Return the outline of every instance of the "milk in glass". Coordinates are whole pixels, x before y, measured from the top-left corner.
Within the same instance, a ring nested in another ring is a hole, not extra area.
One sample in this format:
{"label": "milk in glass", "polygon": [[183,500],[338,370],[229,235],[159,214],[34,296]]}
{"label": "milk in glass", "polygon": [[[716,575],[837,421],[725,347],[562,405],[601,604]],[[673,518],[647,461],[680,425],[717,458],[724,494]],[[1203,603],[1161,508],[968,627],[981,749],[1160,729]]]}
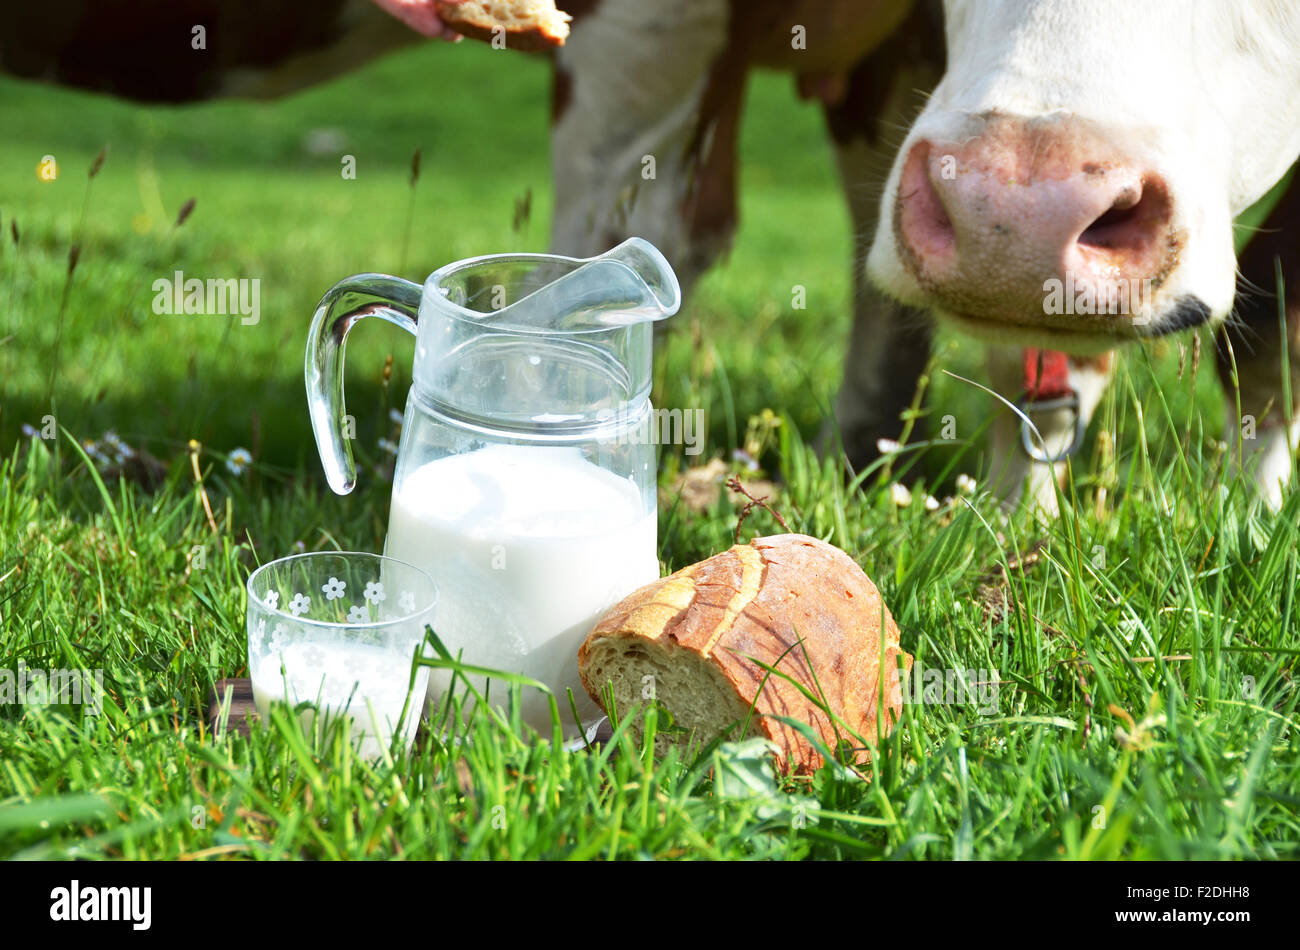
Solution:
{"label": "milk in glass", "polygon": [[[326,719],[345,714],[351,718],[351,737],[363,757],[378,758],[390,744],[397,725],[402,721],[404,741],[409,745],[418,726],[426,671],[419,671],[405,720],[401,720],[411,672],[411,657],[395,650],[344,641],[330,642],[293,641],[269,654],[252,658],[250,673],[256,707],[265,718],[272,702],[283,701],[295,706],[302,702],[315,704]],[[317,711],[306,708],[300,715],[304,730],[310,730]]]}

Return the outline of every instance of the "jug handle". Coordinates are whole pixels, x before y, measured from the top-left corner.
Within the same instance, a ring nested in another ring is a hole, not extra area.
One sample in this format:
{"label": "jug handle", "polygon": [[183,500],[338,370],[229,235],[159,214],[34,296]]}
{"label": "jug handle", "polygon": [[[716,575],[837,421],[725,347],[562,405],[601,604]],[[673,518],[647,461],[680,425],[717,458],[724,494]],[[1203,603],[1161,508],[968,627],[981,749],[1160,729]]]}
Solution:
{"label": "jug handle", "polygon": [[305,358],[305,380],[312,428],[329,485],[338,494],[350,493],[356,482],[356,469],[351,447],[343,429],[345,406],[343,392],[345,339],[352,327],[363,318],[377,316],[416,335],[418,313],[422,292],[421,285],[392,276],[371,273],[352,276],[341,281],[328,290],[317,306],[308,335]]}

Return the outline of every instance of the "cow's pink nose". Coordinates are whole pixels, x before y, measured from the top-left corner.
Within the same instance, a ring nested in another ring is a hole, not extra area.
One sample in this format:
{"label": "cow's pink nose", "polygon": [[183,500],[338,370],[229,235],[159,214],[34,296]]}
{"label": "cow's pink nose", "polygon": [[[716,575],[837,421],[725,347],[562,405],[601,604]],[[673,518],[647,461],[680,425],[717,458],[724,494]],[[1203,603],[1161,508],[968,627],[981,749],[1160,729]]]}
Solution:
{"label": "cow's pink nose", "polygon": [[935,304],[961,315],[1029,325],[1052,313],[1051,279],[1059,280],[1071,295],[1089,288],[1099,302],[1108,301],[1112,313],[1137,312],[1141,302],[1129,294],[1153,291],[1177,261],[1178,245],[1171,228],[1172,201],[1164,181],[1154,172],[1131,161],[1089,128],[1067,119],[1029,121],[997,116],[983,118],[980,133],[951,143],[922,139],[914,144],[904,160],[894,212],[895,233],[904,265]]}

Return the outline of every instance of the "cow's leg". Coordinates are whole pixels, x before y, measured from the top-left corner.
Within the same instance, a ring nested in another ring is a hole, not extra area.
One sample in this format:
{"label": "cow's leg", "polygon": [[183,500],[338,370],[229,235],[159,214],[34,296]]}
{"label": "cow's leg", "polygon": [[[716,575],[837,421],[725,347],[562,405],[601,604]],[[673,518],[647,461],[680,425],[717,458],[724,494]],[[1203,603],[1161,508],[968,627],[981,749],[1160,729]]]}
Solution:
{"label": "cow's leg", "polygon": [[836,411],[838,435],[851,466],[859,472],[877,458],[880,438],[896,438],[903,426],[900,416],[914,398],[917,381],[929,358],[932,328],[928,316],[885,297],[866,278],[864,263],[875,231],[880,205],[879,191],[892,163],[900,129],[905,129],[923,104],[923,96],[939,79],[943,65],[941,12],[935,3],[922,2],[883,47],[857,65],[849,76],[843,98],[824,110],[854,227],[853,267],[854,319]]}
{"label": "cow's leg", "polygon": [[[1300,437],[1300,425],[1293,421],[1288,434],[1284,401],[1283,344],[1279,323],[1275,261],[1280,260],[1285,288],[1286,354],[1291,364],[1292,420],[1300,418],[1300,308],[1300,254],[1293,248],[1300,231],[1300,179],[1298,175],[1240,257],[1234,320],[1219,333],[1216,364],[1225,388],[1225,438],[1240,466],[1274,509],[1281,504],[1283,487],[1291,480],[1294,447]],[[1233,357],[1235,357],[1236,388],[1233,379]]]}
{"label": "cow's leg", "polygon": [[735,145],[747,64],[730,31],[729,0],[668,0],[651,4],[636,0],[584,0],[564,5],[575,18],[570,37],[557,54],[554,77],[552,153],[555,181],[555,209],[551,245],[556,252],[584,256],[600,253],[633,234],[656,244],[672,264],[685,290],[729,244],[735,224]]}
{"label": "cow's leg", "polygon": [[[990,486],[1008,508],[1014,507],[1023,497],[1044,515],[1055,517],[1059,512],[1054,484],[1060,485],[1065,472],[1066,462],[1046,463],[1031,459],[1023,447],[1020,416],[1000,404],[991,431],[987,475]],[[1077,424],[1086,429],[1113,373],[1114,354],[1106,353],[1092,357],[1070,357],[1068,375],[1070,387],[1078,397]],[[1019,347],[990,346],[987,353],[992,388],[1013,404],[1026,388],[1023,353]],[[1043,453],[1049,457],[1060,456],[1075,438],[1076,412],[1068,407],[1027,413],[1041,436]]]}
{"label": "cow's leg", "polygon": [[[863,264],[874,233],[879,204],[874,184],[882,180],[893,157],[888,150],[863,140],[836,140],[836,155],[854,226],[852,269],[853,322],[834,414],[838,438],[852,469],[860,472],[878,457],[878,440],[898,438],[903,426],[901,415],[914,398],[918,380],[930,356],[932,324],[928,315],[886,297],[868,281]],[[920,426],[912,431],[913,440],[923,437]],[[823,441],[830,442],[830,432],[824,434]]]}

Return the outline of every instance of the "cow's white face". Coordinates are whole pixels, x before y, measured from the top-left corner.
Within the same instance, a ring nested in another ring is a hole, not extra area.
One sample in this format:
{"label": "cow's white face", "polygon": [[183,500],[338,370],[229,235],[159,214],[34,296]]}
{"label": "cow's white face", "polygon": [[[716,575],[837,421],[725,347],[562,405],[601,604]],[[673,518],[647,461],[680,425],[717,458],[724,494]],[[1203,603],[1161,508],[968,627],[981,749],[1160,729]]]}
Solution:
{"label": "cow's white face", "polygon": [[1152,336],[1223,317],[1231,310],[1235,283],[1232,219],[1268,191],[1300,153],[1300,5],[1289,0],[948,0],[946,7],[949,60],[946,74],[906,138],[887,183],[877,234],[867,262],[870,276],[885,291],[986,339],[1084,352],[1109,347],[1119,339]]}

